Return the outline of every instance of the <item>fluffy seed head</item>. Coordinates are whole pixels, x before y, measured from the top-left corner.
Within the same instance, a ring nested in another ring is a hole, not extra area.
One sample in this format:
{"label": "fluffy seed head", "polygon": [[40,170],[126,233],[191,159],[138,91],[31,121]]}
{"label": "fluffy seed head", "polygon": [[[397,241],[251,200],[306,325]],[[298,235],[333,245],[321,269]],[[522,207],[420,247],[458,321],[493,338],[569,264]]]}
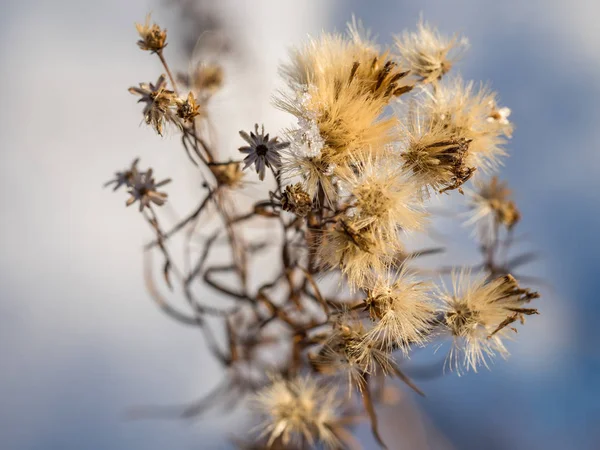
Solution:
{"label": "fluffy seed head", "polygon": [[368,157],[354,163],[351,171],[347,171],[343,177],[342,185],[350,194],[347,201],[352,206],[347,213],[353,220],[354,226],[358,228],[371,227],[376,235],[381,239],[385,239],[396,234],[398,230],[409,232],[422,229],[426,219],[418,189],[409,177],[405,176],[400,169],[389,163],[389,160]]}
{"label": "fluffy seed head", "polygon": [[433,27],[421,19],[418,24],[416,32],[405,32],[400,36],[396,36],[396,46],[401,60],[412,73],[418,76],[423,83],[430,83],[438,80],[451,69],[455,61],[462,55],[469,45],[468,40],[463,37],[454,36],[450,38],[443,36]]}
{"label": "fluffy seed head", "polygon": [[357,153],[369,148],[373,151],[383,150],[393,141],[393,130],[396,120],[383,114],[391,98],[407,91],[399,84],[404,75],[386,53],[380,53],[370,41],[363,39],[354,26],[349,38],[334,34],[325,34],[317,39],[310,39],[305,46],[292,52],[290,64],[282,68],[282,72],[287,79],[291,94],[280,94],[275,101],[276,106],[294,115],[298,120],[299,127],[289,131],[297,137],[292,139],[292,149],[297,148],[304,158],[318,158],[319,164],[337,174],[337,168],[343,170]]}
{"label": "fluffy seed head", "polygon": [[427,96],[422,105],[427,115],[434,122],[438,122],[448,129],[455,139],[463,139],[469,142],[469,149],[466,159],[467,166],[487,172],[498,168],[500,157],[507,155],[503,147],[506,141],[506,137],[510,136],[511,128],[495,120],[487,120],[494,115],[496,100],[496,93],[483,86],[475,87],[473,82],[464,82],[459,76],[438,86],[434,93]]}
{"label": "fluffy seed head", "polygon": [[462,369],[475,371],[482,365],[488,368],[488,360],[499,354],[503,357],[508,356],[508,352],[501,339],[508,337],[509,325],[518,320],[523,323],[525,315],[537,314],[537,310],[523,306],[539,296],[536,292],[520,288],[515,278],[510,275],[503,276],[488,282],[485,276],[472,277],[468,271],[453,274],[453,291],[440,290],[438,294],[442,303],[441,308],[444,314],[444,326],[453,337],[454,342],[448,358],[449,368],[455,368],[459,373]]}
{"label": "fluffy seed head", "polygon": [[346,377],[349,389],[356,387],[362,390],[365,386],[365,375],[387,374],[392,371],[392,362],[390,353],[386,350],[381,342],[373,337],[367,335],[367,331],[360,321],[348,312],[343,312],[333,320],[332,329],[319,352],[310,356],[311,363],[320,373]]}
{"label": "fluffy seed head", "polygon": [[268,436],[267,446],[270,448],[275,444],[304,446],[309,444],[312,448],[321,445],[329,449],[337,448],[340,444],[334,430],[337,428],[339,402],[336,391],[329,386],[319,386],[313,378],[307,377],[301,377],[296,379],[288,380],[281,378],[274,378],[271,384],[255,394],[251,401],[251,408],[263,417],[263,421],[259,426],[262,437]]}
{"label": "fluffy seed head", "polygon": [[427,282],[416,281],[413,275],[404,265],[400,272],[390,271],[378,277],[373,287],[367,291],[367,297],[364,301],[366,308],[375,326],[366,333],[366,339],[383,342],[384,348],[392,350],[401,349],[406,356],[412,344],[423,345],[432,326],[434,315],[434,306],[429,295],[430,286]]}
{"label": "fluffy seed head", "polygon": [[392,262],[394,254],[401,248],[396,235],[389,236],[385,239],[370,226],[358,228],[352,219],[347,218],[339,221],[334,228],[323,232],[318,246],[316,250],[321,270],[328,270],[339,269],[346,277],[351,291],[370,285],[374,278],[374,274],[385,272]]}
{"label": "fluffy seed head", "polygon": [[475,90],[473,83],[464,83],[459,77],[454,80],[439,84],[433,92],[426,92],[418,103],[411,105],[407,120],[401,129],[404,139],[404,150],[402,154],[405,168],[412,172],[425,191],[432,190],[442,192],[457,189],[462,193],[461,186],[473,176],[478,169],[485,173],[496,169],[500,162],[500,158],[506,154],[503,147],[506,137],[510,135],[510,125],[503,124],[496,120],[488,120],[494,112],[491,105],[495,105],[495,94],[484,87]]}
{"label": "fluffy seed head", "polygon": [[467,166],[467,158],[470,142],[465,138],[456,136],[440,122],[434,121],[420,110],[416,109],[411,111],[407,121],[403,127],[404,149],[401,154],[402,160],[402,167],[412,175],[415,182],[419,187],[422,197],[428,197],[430,191],[441,192],[459,188],[473,175],[475,168]]}

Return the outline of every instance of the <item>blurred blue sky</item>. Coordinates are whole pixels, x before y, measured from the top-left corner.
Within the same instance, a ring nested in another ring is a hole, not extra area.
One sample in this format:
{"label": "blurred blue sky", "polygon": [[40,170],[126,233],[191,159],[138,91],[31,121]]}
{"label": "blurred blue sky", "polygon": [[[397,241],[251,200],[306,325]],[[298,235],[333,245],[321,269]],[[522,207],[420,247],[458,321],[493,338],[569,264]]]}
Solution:
{"label": "blurred blue sky", "polygon": [[[218,382],[219,369],[205,358],[200,335],[169,322],[148,301],[143,287],[141,249],[146,234],[133,211],[121,209],[122,197],[101,190],[101,183],[136,156],[176,179],[171,191],[175,210],[185,210],[200,182],[182,169],[187,164],[175,141],[159,139],[139,124],[139,110],[125,88],[140,81],[154,79],[160,68],[136,48],[133,25],[150,9],[177,36],[177,16],[162,3],[142,0],[122,1],[31,0],[0,3],[0,79],[5,89],[4,107],[0,111],[0,247],[0,399],[0,447],[8,449],[227,449],[224,436],[232,428],[226,418],[210,417],[196,423],[126,421],[127,408],[142,403],[169,404],[196,398]],[[458,31],[469,37],[472,47],[458,67],[465,78],[486,81],[500,94],[501,104],[511,107],[516,129],[502,176],[510,182],[524,217],[521,227],[527,249],[539,249],[542,257],[528,271],[549,281],[539,305],[543,315],[532,318],[511,346],[512,358],[495,363],[492,370],[460,377],[452,375],[421,383],[429,397],[417,401],[429,420],[458,449],[600,449],[600,341],[598,288],[600,157],[600,28],[596,27],[600,3],[591,1],[357,1],[226,1],[220,3],[226,24],[243,44],[244,62],[228,64],[231,84],[214,106],[223,148],[236,148],[236,131],[259,120],[278,128],[290,122],[269,105],[277,62],[285,58],[285,47],[322,28],[342,30],[353,12],[387,44],[391,34],[414,26],[420,13],[446,33]]]}

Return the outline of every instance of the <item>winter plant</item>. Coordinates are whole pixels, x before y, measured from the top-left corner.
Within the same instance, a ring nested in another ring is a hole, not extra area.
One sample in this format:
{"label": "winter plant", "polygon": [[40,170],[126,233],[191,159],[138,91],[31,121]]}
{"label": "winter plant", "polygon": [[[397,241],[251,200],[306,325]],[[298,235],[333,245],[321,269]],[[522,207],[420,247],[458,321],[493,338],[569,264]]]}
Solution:
{"label": "winter plant", "polygon": [[[107,184],[128,190],[127,206],[135,204],[156,237],[146,245],[146,284],[153,299],[166,314],[181,323],[200,328],[209,351],[223,367],[222,383],[205,398],[180,411],[182,417],[194,417],[220,402],[246,401],[253,423],[237,443],[243,448],[346,448],[355,445],[352,431],[359,420],[369,420],[373,435],[382,447],[375,407],[394,377],[420,395],[424,394],[400,367],[416,348],[450,342],[445,367],[459,374],[487,366],[495,355],[508,356],[505,342],[528,315],[538,314],[529,303],[540,295],[524,287],[514,268],[528,258],[507,258],[521,216],[506,186],[493,175],[502,162],[512,130],[508,108],[499,106],[496,94],[487,87],[448,74],[469,43],[459,36],[445,37],[422,20],[415,31],[398,35],[392,48],[382,48],[353,20],[346,34],[323,34],[294,49],[280,71],[288,88],[274,95],[274,106],[290,114],[291,126],[276,135],[259,125],[240,131],[239,158],[222,157],[210,134],[209,102],[225,81],[221,66],[199,62],[187,73],[174,76],[166,60],[167,31],[148,20],[138,27],[140,48],[157,56],[165,70],[155,83],[142,83],[128,90],[139,97],[145,122],[159,134],[176,133],[189,160],[204,180],[197,208],[169,227],[159,213],[168,200],[164,187],[170,180],[155,181],[153,169],[140,169],[138,159]],[[443,204],[450,197],[469,213],[465,223],[474,228],[482,263],[469,267],[418,268],[421,258],[441,255],[442,247],[407,251],[408,239],[429,233],[434,215],[430,203]],[[263,197],[242,210],[234,201],[252,178],[255,170],[263,187]],[[164,287],[152,276],[151,254],[160,254]],[[219,301],[200,301],[197,291],[200,284]],[[176,236],[184,241],[183,253],[171,249]],[[270,226],[268,241],[255,231]]]}

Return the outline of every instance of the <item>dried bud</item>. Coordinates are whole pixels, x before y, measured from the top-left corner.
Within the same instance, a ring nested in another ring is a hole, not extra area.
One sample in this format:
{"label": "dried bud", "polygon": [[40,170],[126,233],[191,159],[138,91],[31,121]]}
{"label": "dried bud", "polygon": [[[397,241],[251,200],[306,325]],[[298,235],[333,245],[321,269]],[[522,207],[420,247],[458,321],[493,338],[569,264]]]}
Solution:
{"label": "dried bud", "polygon": [[137,43],[142,50],[154,52],[160,52],[166,45],[167,29],[163,30],[156,24],[150,25],[151,14],[147,14],[145,23],[143,25],[136,23],[136,28],[141,38]]}
{"label": "dried bud", "polygon": [[215,177],[219,185],[224,185],[230,187],[235,187],[239,186],[244,175],[239,163],[235,162],[229,162],[231,163],[215,164],[209,166],[211,171]]}
{"label": "dried bud", "polygon": [[521,215],[514,202],[510,199],[511,193],[505,182],[500,182],[496,176],[487,182],[482,181],[476,182],[476,190],[470,193],[470,208],[472,211],[471,217],[468,223],[475,223],[479,222],[486,223],[490,218],[510,230],[515,224],[519,222]]}
{"label": "dried bud", "polygon": [[191,121],[197,116],[200,115],[200,105],[197,104],[194,96],[192,92],[189,92],[186,100],[180,99],[181,98],[176,99],[177,109],[177,114],[184,122]]}
{"label": "dried bud", "polygon": [[222,67],[219,65],[213,64],[215,65],[199,65],[194,74],[193,84],[195,88],[201,91],[205,91],[214,92],[221,88],[224,76]]}
{"label": "dried bud", "polygon": [[497,212],[500,222],[504,224],[509,230],[520,220],[521,216],[519,211],[513,201],[508,201],[499,208]]}
{"label": "dried bud", "polygon": [[309,195],[302,187],[301,183],[297,183],[293,185],[288,185],[282,195],[281,201],[282,209],[285,211],[291,212],[301,217],[305,217],[312,209],[312,201]]}

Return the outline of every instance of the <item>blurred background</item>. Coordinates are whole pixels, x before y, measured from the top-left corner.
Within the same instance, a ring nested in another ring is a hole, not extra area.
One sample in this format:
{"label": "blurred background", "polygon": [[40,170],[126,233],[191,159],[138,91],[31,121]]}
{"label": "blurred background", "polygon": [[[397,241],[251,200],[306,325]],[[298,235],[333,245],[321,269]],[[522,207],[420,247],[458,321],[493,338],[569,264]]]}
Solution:
{"label": "blurred background", "polygon": [[[461,32],[470,38],[471,49],[457,67],[465,78],[487,81],[500,93],[501,105],[510,106],[516,129],[501,176],[509,181],[524,217],[520,227],[526,248],[540,250],[540,258],[528,267],[528,273],[546,280],[538,306],[543,315],[532,318],[509,347],[513,357],[497,361],[491,370],[459,377],[454,374],[418,382],[428,396],[417,400],[408,392],[404,408],[380,408],[384,437],[393,436],[391,449],[600,449],[600,351],[599,302],[600,224],[600,27],[596,26],[600,3],[592,0],[418,1],[297,1],[105,0],[1,1],[0,25],[0,78],[4,99],[0,118],[0,449],[227,449],[229,436],[244,422],[240,414],[212,414],[195,421],[131,421],[126,414],[131,407],[146,404],[185,404],[214,388],[222,375],[217,364],[207,358],[201,334],[170,321],[147,297],[142,278],[142,247],[150,234],[134,209],[123,208],[124,196],[102,189],[102,184],[139,154],[142,166],[153,165],[158,178],[173,177],[169,190],[173,210],[182,215],[197,199],[201,181],[194,175],[176,137],[159,137],[141,122],[140,107],[126,89],[142,81],[154,81],[162,71],[157,59],[137,49],[134,22],[142,22],[147,12],[170,32],[167,55],[175,66],[185,71],[187,56],[203,29],[219,29],[226,38],[220,53],[226,72],[226,88],[213,99],[213,116],[222,150],[233,153],[240,144],[237,131],[262,122],[271,131],[291,124],[291,119],[270,106],[270,97],[277,84],[277,64],[285,59],[288,47],[321,30],[343,30],[353,13],[386,44],[391,43],[391,34],[414,28],[420,14],[447,34]],[[366,426],[358,431],[365,448],[375,448]]]}

